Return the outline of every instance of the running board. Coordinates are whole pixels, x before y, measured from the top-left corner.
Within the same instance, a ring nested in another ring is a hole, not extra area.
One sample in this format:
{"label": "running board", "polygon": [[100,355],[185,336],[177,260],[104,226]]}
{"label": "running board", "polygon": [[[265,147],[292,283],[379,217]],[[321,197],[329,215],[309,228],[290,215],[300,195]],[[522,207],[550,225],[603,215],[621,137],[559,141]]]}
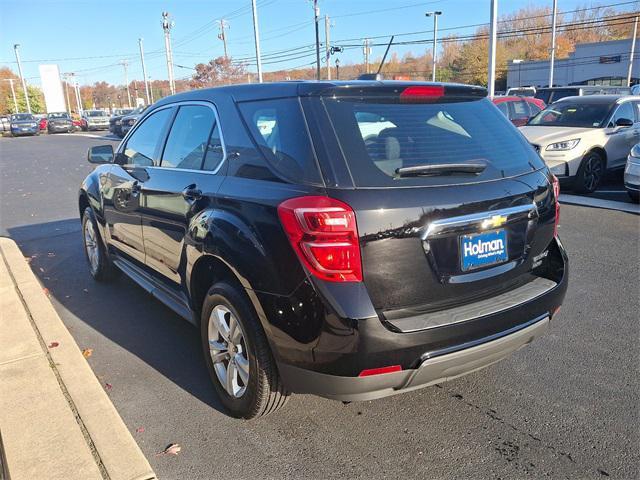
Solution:
{"label": "running board", "polygon": [[118,257],[112,258],[112,262],[129,277],[141,287],[165,305],[183,318],[196,325],[196,323],[191,310],[184,299],[177,295],[159,282],[151,277],[144,270],[122,257]]}

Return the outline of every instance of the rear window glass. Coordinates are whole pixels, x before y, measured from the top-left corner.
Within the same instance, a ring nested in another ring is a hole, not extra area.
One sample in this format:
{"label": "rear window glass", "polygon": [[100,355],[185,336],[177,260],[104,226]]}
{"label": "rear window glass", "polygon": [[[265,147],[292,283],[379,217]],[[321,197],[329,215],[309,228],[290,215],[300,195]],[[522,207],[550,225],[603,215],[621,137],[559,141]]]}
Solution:
{"label": "rear window glass", "polygon": [[278,174],[291,181],[312,184],[318,184],[322,183],[316,159],[310,143],[309,135],[298,98],[286,98],[271,100],[245,102],[239,103],[239,109],[254,140],[270,166]]}
{"label": "rear window glass", "polygon": [[[333,124],[356,186],[369,187],[431,185],[487,181],[526,173],[543,167],[544,163],[504,116],[487,99],[442,103],[403,104],[390,102],[383,103],[326,97],[322,99]],[[467,163],[485,163],[485,170],[477,174],[457,172],[453,173],[413,177],[399,175],[398,169],[414,166]]]}

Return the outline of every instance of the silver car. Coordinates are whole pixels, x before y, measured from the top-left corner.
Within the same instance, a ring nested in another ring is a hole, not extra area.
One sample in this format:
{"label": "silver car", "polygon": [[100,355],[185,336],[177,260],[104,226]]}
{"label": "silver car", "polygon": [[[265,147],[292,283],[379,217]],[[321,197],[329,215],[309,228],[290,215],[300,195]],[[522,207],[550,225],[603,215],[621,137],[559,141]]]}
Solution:
{"label": "silver car", "polygon": [[631,150],[627,158],[627,161],[624,173],[624,184],[631,199],[636,203],[640,201],[640,143],[637,143]]}

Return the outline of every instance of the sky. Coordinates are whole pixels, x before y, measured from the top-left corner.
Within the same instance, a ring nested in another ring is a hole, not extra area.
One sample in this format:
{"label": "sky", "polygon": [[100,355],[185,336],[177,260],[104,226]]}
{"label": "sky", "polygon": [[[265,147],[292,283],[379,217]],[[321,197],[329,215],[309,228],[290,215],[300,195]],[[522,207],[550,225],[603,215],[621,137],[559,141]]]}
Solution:
{"label": "sky", "polygon": [[[24,74],[30,84],[39,85],[38,64],[58,64],[61,72],[76,72],[80,84],[92,84],[97,81],[124,84],[124,68],[119,62],[128,61],[128,79],[143,80],[137,38],[143,38],[148,75],[153,79],[167,79],[167,72],[161,16],[162,11],[168,11],[175,23],[172,34],[176,78],[186,77],[193,73],[193,65],[223,55],[223,46],[216,21],[224,17],[230,26],[227,32],[229,54],[233,59],[247,61],[249,71],[255,71],[255,51],[250,0],[188,0],[170,1],[148,0],[0,0],[0,66],[8,66],[17,72],[13,45],[19,42]],[[332,62],[338,57],[342,64],[362,61],[361,38],[381,36],[375,42],[384,43],[393,34],[424,32],[395,38],[405,40],[432,39],[433,19],[425,17],[425,11],[442,10],[437,26],[442,33],[465,35],[475,32],[475,27],[461,28],[456,27],[489,22],[490,0],[319,0],[320,16],[328,15],[331,19],[330,37],[333,45],[348,45],[352,47],[332,57]],[[311,65],[315,61],[313,7],[312,0],[257,0],[263,67],[267,71]],[[527,6],[551,7],[552,0],[499,0],[499,15],[510,13]],[[618,4],[622,0],[558,0],[558,11],[568,11],[586,6]],[[424,53],[432,44],[393,47],[391,51],[402,55],[407,52]],[[374,46],[371,58],[380,58],[384,52],[385,46]],[[324,42],[324,18],[322,18],[320,36]],[[616,8],[629,9],[633,5],[623,5]]]}

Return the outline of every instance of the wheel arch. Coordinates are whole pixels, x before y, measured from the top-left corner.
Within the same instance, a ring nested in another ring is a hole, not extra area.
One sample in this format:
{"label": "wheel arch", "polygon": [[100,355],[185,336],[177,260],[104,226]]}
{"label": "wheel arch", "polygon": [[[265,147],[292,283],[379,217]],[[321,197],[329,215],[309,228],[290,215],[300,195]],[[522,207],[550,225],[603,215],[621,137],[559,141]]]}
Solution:
{"label": "wheel arch", "polygon": [[605,163],[605,170],[607,167],[608,160],[606,151],[603,147],[599,146],[595,146],[591,148],[586,152],[585,156],[590,153],[594,152],[599,154],[604,161]]}

